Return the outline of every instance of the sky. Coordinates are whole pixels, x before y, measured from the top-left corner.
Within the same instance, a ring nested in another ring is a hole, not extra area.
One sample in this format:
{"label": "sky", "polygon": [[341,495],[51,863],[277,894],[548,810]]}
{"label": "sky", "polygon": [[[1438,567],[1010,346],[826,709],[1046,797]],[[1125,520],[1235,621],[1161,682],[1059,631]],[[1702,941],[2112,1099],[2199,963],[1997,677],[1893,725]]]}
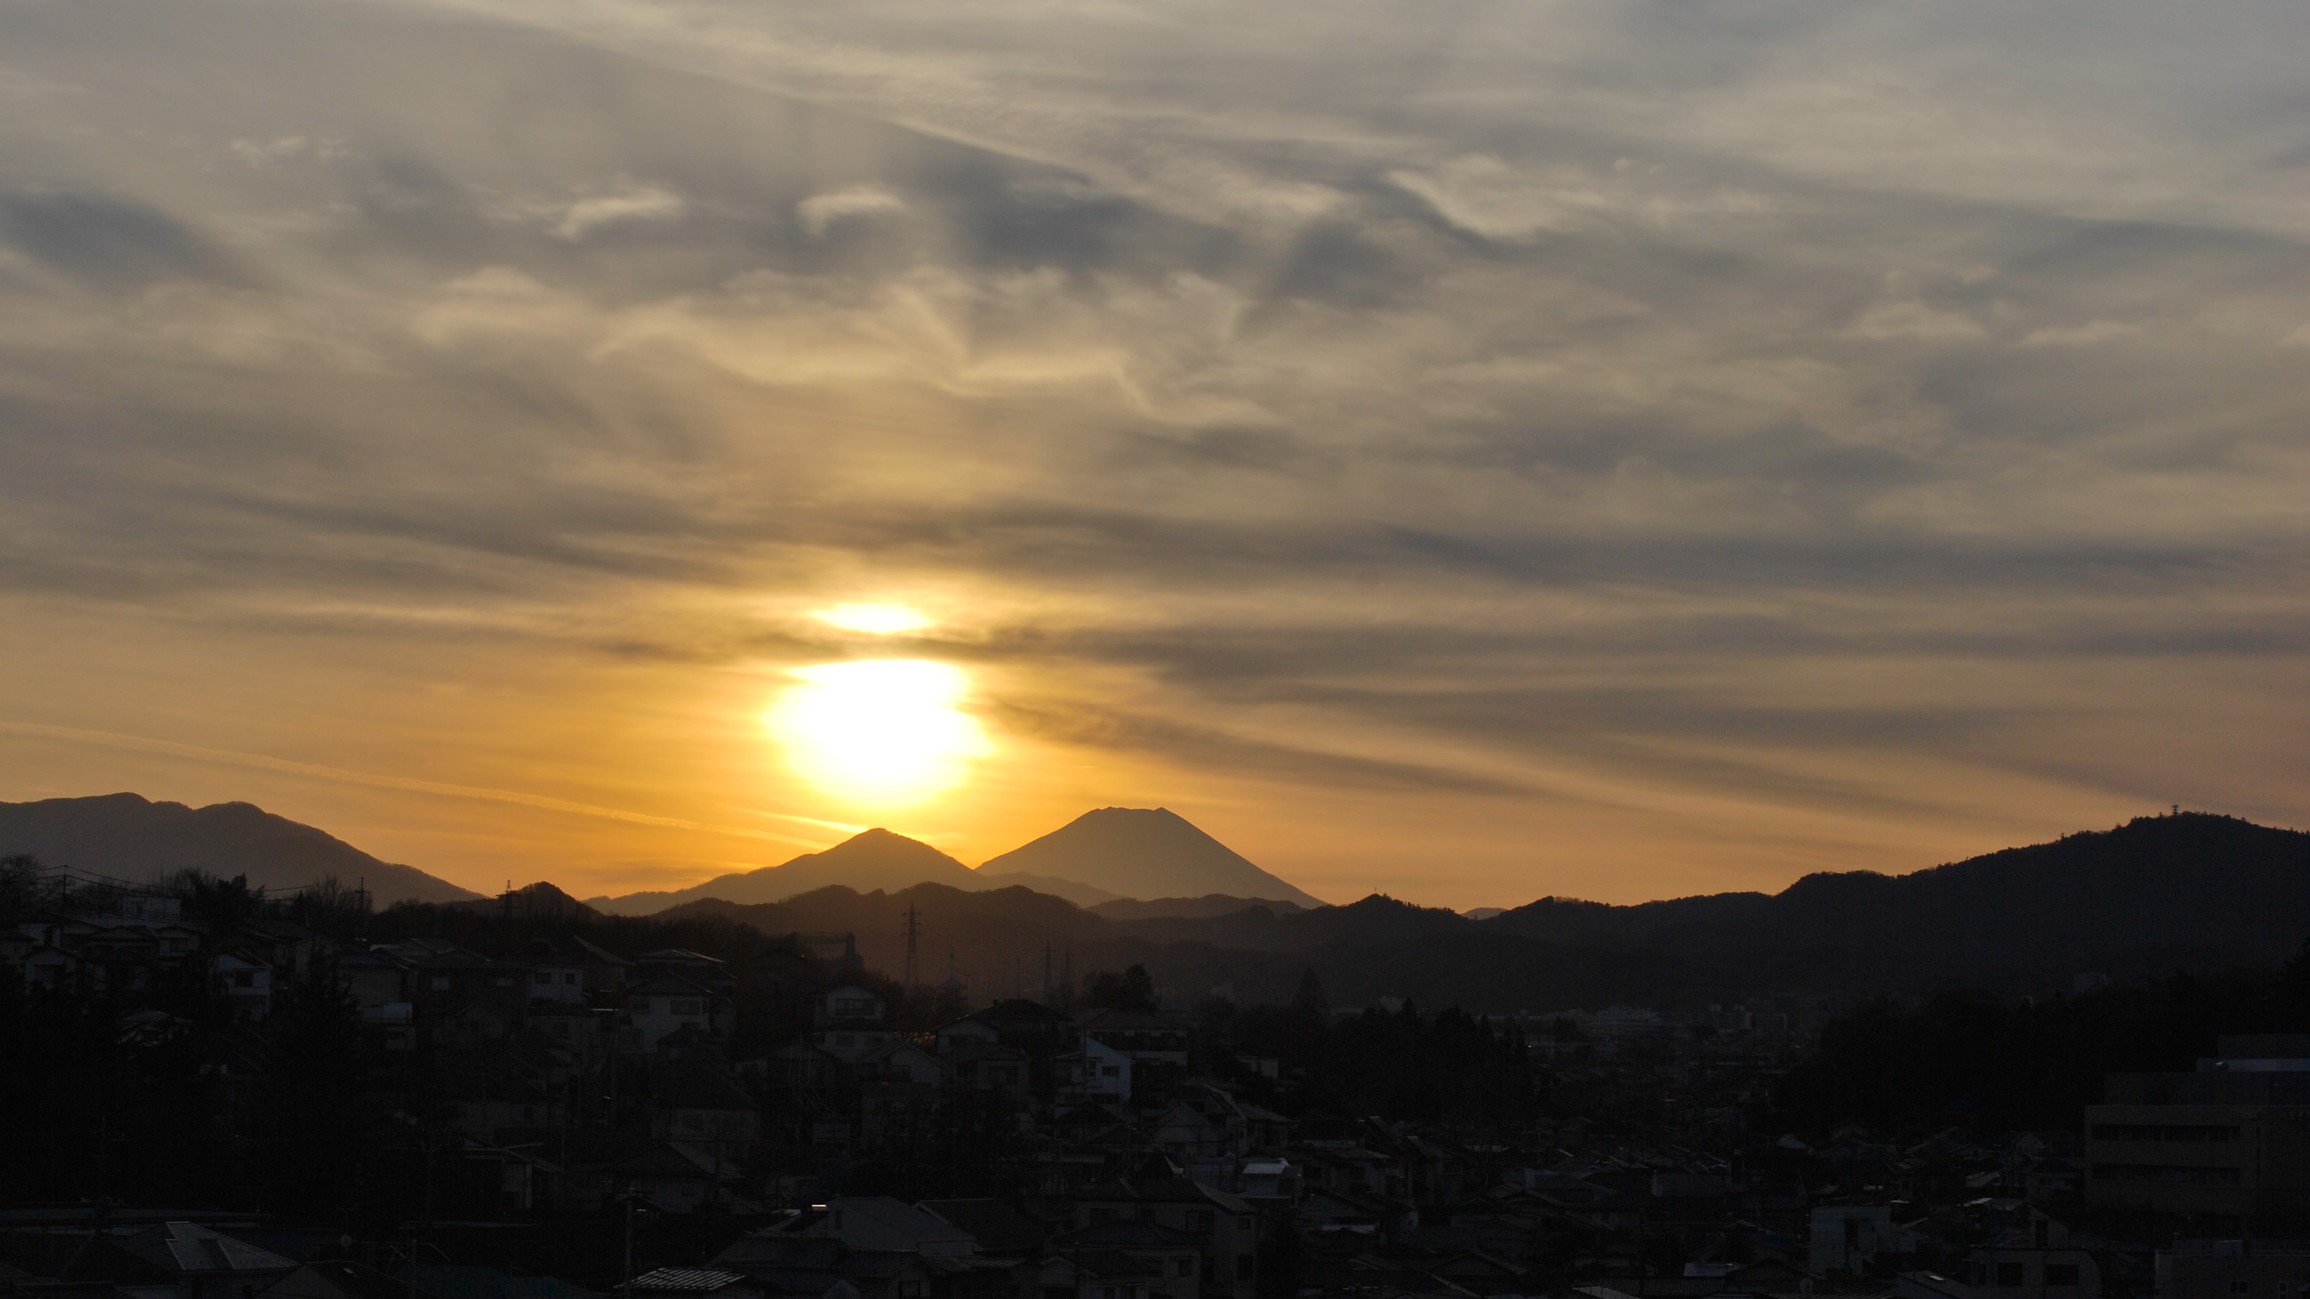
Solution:
{"label": "sky", "polygon": [[[890,826],[977,863],[1100,805],[1168,806],[1312,893],[1468,906],[1775,888],[1816,869],[1909,870],[2180,805],[2303,827],[2310,811],[2310,10],[2297,1],[1575,0],[1457,3],[960,0],[5,0],[0,34],[0,800],[132,791],[192,803],[245,799],[474,888],[550,877],[577,894],[678,886]],[[923,768],[905,789],[838,778],[880,708]]]}

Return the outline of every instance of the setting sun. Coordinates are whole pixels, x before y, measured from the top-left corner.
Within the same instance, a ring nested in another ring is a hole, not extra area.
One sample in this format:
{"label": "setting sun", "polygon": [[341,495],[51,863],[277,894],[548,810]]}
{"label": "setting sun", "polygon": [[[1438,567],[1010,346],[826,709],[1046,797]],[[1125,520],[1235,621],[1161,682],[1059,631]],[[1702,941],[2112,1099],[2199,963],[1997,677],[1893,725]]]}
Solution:
{"label": "setting sun", "polygon": [[798,668],[792,673],[798,680],[764,716],[796,773],[832,795],[856,804],[884,807],[916,804],[954,787],[964,777],[969,760],[991,749],[978,722],[958,707],[968,692],[968,675],[952,665],[922,660],[868,660]]}

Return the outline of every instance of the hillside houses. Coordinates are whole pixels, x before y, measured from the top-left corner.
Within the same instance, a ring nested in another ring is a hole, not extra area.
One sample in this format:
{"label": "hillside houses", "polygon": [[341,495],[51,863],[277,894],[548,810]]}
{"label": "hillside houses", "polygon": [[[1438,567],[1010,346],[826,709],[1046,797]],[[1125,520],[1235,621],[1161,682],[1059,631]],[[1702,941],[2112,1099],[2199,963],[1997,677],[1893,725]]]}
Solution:
{"label": "hillside houses", "polygon": [[[870,1299],[1278,1299],[1330,1295],[1648,1299],[2138,1299],[2152,1274],[2150,1241],[2116,1239],[2088,1213],[2115,1156],[2080,1163],[2077,1133],[1783,1133],[1757,1118],[1778,1064],[1771,1048],[1699,1016],[1656,1032],[1524,1038],[1520,1027],[1447,1012],[1076,1006],[1072,989],[960,1008],[961,989],[909,988],[781,938],[673,920],[566,925],[483,911],[310,917],[276,906],[244,913],[55,907],[0,931],[11,1005],[102,1031],[67,1043],[111,1062],[133,1104],[97,1109],[102,1125],[52,1149],[105,1154],[43,1168],[38,1205],[0,1211],[1,1287],[61,1299],[211,1299],[227,1292],[138,1255],[156,1240],[252,1265],[226,1278],[238,1299],[482,1299],[495,1295]],[[2201,1168],[2238,1152],[2201,1150],[2183,1117],[2099,1110],[2086,1139]],[[133,1176],[247,1205],[238,1220],[130,1203],[117,1190]],[[2228,1042],[2224,1059],[2296,1061],[2298,1043]],[[2180,1081],[2132,1082],[2138,1106],[2196,1103]],[[2249,1283],[2291,1278],[2260,1244]],[[82,1098],[40,1076],[43,1113]],[[0,1155],[37,1147],[37,1132],[18,1132]]]}

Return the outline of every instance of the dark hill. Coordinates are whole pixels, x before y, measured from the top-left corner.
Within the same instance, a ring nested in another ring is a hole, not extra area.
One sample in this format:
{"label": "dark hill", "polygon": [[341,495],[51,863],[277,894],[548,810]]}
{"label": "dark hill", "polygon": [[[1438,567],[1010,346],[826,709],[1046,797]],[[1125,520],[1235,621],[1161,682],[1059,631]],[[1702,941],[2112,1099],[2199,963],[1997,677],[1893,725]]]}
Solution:
{"label": "dark hill", "polygon": [[2222,816],[2190,813],[2137,819],[2110,831],[2073,834],[2051,843],[2010,849],[1903,876],[1858,872],[1807,875],[1777,895],[1727,894],[1617,908],[1547,899],[1482,923],[1527,938],[1673,950],[1717,962],[1738,961],[1783,979],[1819,984],[1831,968],[1881,981],[1910,969],[1913,981],[2007,985],[2066,981],[2076,972],[2134,976],[2285,960],[2310,936],[2310,835]]}
{"label": "dark hill", "polygon": [[451,903],[481,896],[409,866],[384,862],[322,831],[238,801],[195,808],[176,802],[153,802],[133,793],[0,804],[0,854],[28,854],[49,865],[62,865],[136,882],[195,868],[224,878],[245,875],[252,885],[279,891],[333,878],[348,886],[364,881],[379,905],[407,900]]}
{"label": "dark hill", "polygon": [[719,876],[688,888],[588,899],[588,905],[611,915],[649,915],[691,902],[713,899],[742,905],[778,902],[835,884],[860,891],[894,891],[929,881],[967,890],[978,886],[977,876],[961,862],[922,842],[880,828],[870,829],[823,851],[800,855],[780,865]]}
{"label": "dark hill", "polygon": [[1141,914],[1112,904],[1089,912],[1021,889],[966,894],[926,886],[887,896],[832,889],[746,919],[775,930],[854,929],[869,961],[896,971],[904,961],[900,917],[909,901],[919,904],[929,933],[921,952],[925,978],[942,977],[947,949],[978,992],[1039,991],[1044,946],[1077,974],[1144,962],[1179,1009],[1220,988],[1245,1001],[1287,1001],[1303,969],[1314,968],[1338,1007],[1368,1004],[1386,995],[1487,1010],[1597,1009],[1619,1001],[1672,1007],[1786,994],[1854,996],[1968,984],[2010,992],[2064,992],[2081,972],[2136,978],[2283,961],[2310,936],[2310,836],[2215,816],[2162,817],[1898,877],[1862,872],[1808,876],[1778,894],[1724,894],[1624,907],[1551,898],[1481,921],[1376,895],[1352,904],[1300,912],[1270,906],[1218,907],[1213,915]]}
{"label": "dark hill", "polygon": [[[1193,898],[1116,899],[1084,905],[1101,915],[1117,920],[1131,920],[1165,918],[1208,919],[1231,915],[1254,908],[1264,909],[1279,915],[1304,909],[1290,902],[1259,900],[1216,894]],[[1057,892],[1053,889],[1042,889],[1022,878],[1021,882],[1045,892]]]}

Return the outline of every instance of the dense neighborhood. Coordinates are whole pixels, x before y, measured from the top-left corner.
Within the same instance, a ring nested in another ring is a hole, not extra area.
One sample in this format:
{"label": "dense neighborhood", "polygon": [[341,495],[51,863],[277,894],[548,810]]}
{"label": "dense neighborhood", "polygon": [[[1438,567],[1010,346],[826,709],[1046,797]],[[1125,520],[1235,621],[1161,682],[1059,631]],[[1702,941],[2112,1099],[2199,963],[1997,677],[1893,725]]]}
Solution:
{"label": "dense neighborhood", "polygon": [[1925,1299],[2298,1299],[2310,1281],[2310,1038],[2269,1033],[2222,1036],[2193,1069],[2109,1075],[2098,1101],[2043,1129],[1990,1130],[1955,1111],[1901,1131],[1849,1122],[1794,1126],[1790,1084],[1856,1031],[1817,1004],[1555,1008],[1480,1016],[1401,1003],[1336,1008],[1311,971],[1288,1006],[1238,1005],[1207,990],[1158,987],[1145,970],[1073,972],[1067,952],[1022,953],[1044,972],[1039,996],[979,997],[927,951],[910,982],[866,968],[853,933],[764,934],[727,921],[600,917],[544,886],[477,903],[374,908],[357,887],[274,895],[201,875],[139,886],[18,862],[7,867],[0,965],[9,1122],[0,1205],[0,1291],[52,1299],[759,1299],[803,1295],[849,1299],[1270,1299],[1293,1295],[1651,1297],[1849,1295]]}

